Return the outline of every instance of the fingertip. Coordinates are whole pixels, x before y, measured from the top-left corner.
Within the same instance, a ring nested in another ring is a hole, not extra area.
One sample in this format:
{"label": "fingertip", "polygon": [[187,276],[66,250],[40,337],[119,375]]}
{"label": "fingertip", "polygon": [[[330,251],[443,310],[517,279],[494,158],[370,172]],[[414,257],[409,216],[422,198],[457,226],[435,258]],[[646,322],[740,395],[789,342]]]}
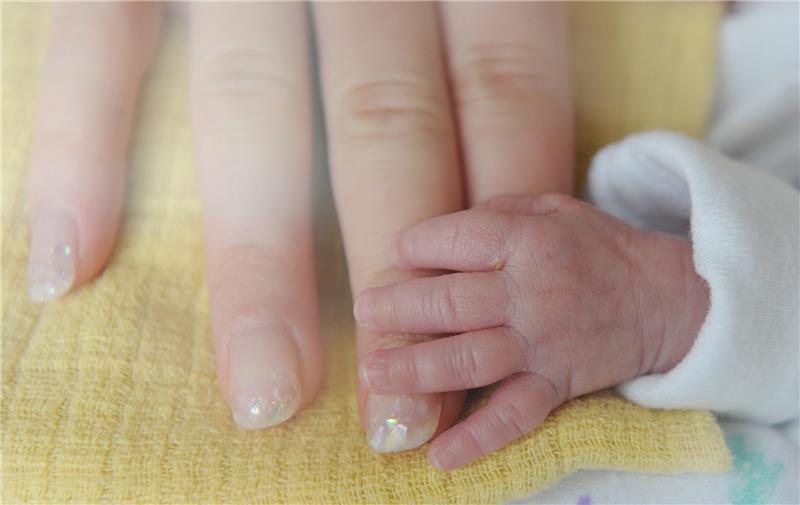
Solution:
{"label": "fingertip", "polygon": [[434,467],[443,472],[449,471],[457,467],[455,455],[450,450],[446,449],[436,450],[433,446],[428,452],[429,460]]}
{"label": "fingertip", "polygon": [[373,304],[371,298],[370,290],[367,290],[358,295],[353,306],[353,314],[354,318],[358,324],[366,328],[370,328],[370,324],[372,320],[373,310]]}

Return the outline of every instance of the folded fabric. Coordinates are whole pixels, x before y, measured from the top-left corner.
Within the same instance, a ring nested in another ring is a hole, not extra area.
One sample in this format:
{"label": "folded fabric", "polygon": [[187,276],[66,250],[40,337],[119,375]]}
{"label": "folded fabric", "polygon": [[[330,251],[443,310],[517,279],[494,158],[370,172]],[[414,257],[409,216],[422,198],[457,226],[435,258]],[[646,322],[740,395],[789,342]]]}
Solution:
{"label": "folded fabric", "polygon": [[795,186],[765,171],[735,161],[698,142],[673,133],[656,131],[635,135],[601,151],[595,159],[588,185],[593,202],[611,213],[644,228],[685,234],[691,225],[695,269],[709,284],[711,308],[688,355],[669,372],[635,378],[617,387],[624,396],[640,404],[661,408],[706,408],[756,422],[781,423],[798,417],[798,305],[800,197]]}
{"label": "folded fabric", "polygon": [[[235,428],[217,389],[207,314],[199,203],[196,195],[186,105],[185,25],[172,19],[168,24],[162,50],[144,89],[130,154],[128,201],[116,251],[101,276],[56,303],[35,307],[26,299],[25,264],[29,235],[26,223],[25,176],[37,80],[49,22],[46,5],[9,4],[3,7],[3,45],[2,388],[3,502],[336,503],[486,503],[524,496],[579,468],[610,468],[653,472],[726,471],[730,458],[714,416],[706,411],[646,409],[607,391],[571,401],[554,412],[539,429],[506,448],[452,473],[440,473],[428,464],[424,448],[402,454],[380,455],[370,451],[359,428],[355,397],[355,355],[345,268],[329,192],[319,166],[315,205],[320,304],[325,360],[324,382],[315,402],[283,426],[252,433]],[[582,28],[576,39],[576,69],[599,55],[587,49],[590,31],[624,53],[610,50],[602,67],[595,66],[597,91],[588,84],[577,87],[579,153],[601,140],[644,127],[661,111],[684,110],[686,117],[670,113],[662,126],[698,134],[709,91],[711,62],[714,24],[720,8],[714,4],[634,6],[576,5],[573,18]],[[623,62],[626,53],[653,57],[642,78]],[[604,104],[626,103],[626,111],[608,110],[598,116]],[[698,117],[691,125],[672,124],[670,118]],[[666,33],[675,27],[675,36],[663,39],[653,33]],[[614,117],[624,117],[625,131]],[[674,78],[652,79],[653,73]]]}

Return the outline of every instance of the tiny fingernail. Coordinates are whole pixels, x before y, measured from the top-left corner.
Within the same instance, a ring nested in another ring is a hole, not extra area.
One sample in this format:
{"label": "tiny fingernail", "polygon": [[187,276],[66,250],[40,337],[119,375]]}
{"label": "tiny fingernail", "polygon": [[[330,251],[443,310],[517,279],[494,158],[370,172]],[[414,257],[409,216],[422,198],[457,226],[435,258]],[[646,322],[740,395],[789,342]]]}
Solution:
{"label": "tiny fingernail", "polygon": [[386,367],[384,364],[378,361],[370,359],[363,361],[359,368],[360,373],[363,384],[368,389],[378,388],[386,385],[389,379]]}
{"label": "tiny fingernail", "polygon": [[435,454],[431,454],[430,459],[433,465],[439,470],[444,471],[451,469],[455,463],[455,457],[453,453],[445,449]]}
{"label": "tiny fingernail", "polygon": [[437,428],[441,411],[441,394],[386,395],[369,394],[367,400],[368,435],[368,442],[373,450],[380,453],[397,452],[416,448],[429,440]]}
{"label": "tiny fingernail", "polygon": [[237,425],[246,429],[262,429],[279,424],[291,418],[299,408],[301,393],[298,370],[298,358],[295,345],[291,335],[279,326],[266,326],[258,324],[238,325],[232,332],[228,342],[229,364],[229,388],[232,418]]}
{"label": "tiny fingernail", "polygon": [[353,311],[356,322],[362,326],[366,326],[365,323],[367,323],[371,314],[371,306],[369,302],[362,293],[357,299],[354,305]]}
{"label": "tiny fingernail", "polygon": [[31,240],[28,263],[28,288],[30,300],[35,303],[43,303],[57,298],[71,289],[76,277],[78,257],[78,231],[74,218],[65,210],[52,208],[40,211],[32,224]]}

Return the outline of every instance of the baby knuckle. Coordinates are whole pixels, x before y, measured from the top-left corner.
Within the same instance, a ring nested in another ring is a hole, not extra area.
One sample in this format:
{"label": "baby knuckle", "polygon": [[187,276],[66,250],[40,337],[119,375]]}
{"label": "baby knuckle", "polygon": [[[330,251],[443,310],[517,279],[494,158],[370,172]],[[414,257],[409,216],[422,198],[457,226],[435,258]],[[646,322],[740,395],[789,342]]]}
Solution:
{"label": "baby knuckle", "polygon": [[453,353],[452,358],[453,375],[460,378],[460,383],[471,385],[478,385],[480,382],[480,377],[481,367],[479,366],[480,358],[473,346],[463,345],[459,347],[457,352]]}
{"label": "baby knuckle", "polygon": [[514,217],[501,212],[482,210],[462,214],[454,221],[450,229],[448,240],[449,253],[453,259],[471,257],[476,243],[484,243],[489,250],[495,251],[488,260],[488,265],[498,270],[502,268],[507,258],[508,242],[511,235]]}
{"label": "baby knuckle", "polygon": [[462,435],[463,439],[463,445],[475,448],[479,454],[488,454],[497,448],[495,444],[492,443],[492,435],[491,428],[484,423],[476,423],[469,426]]}
{"label": "baby knuckle", "polygon": [[403,79],[389,79],[375,78],[350,86],[342,92],[338,102],[338,119],[341,132],[350,138],[377,139],[422,134],[441,136],[450,132],[450,117],[443,103],[444,101],[433,85],[421,77],[413,76]]}
{"label": "baby knuckle", "polygon": [[560,193],[546,193],[538,197],[537,206],[541,208],[542,212],[540,213],[548,213],[558,211],[563,211],[576,210],[581,207],[581,203],[571,196]]}
{"label": "baby knuckle", "polygon": [[507,440],[513,440],[527,433],[525,417],[517,405],[510,401],[505,399],[499,399],[494,402],[494,407],[495,417],[499,430]]}
{"label": "baby knuckle", "polygon": [[232,123],[246,125],[248,120],[262,120],[281,115],[288,117],[289,112],[305,99],[303,87],[296,77],[280,70],[286,66],[278,63],[275,56],[267,51],[248,48],[234,48],[219,52],[206,61],[199,64],[195,78],[195,101],[201,122],[211,126],[222,122],[228,129]]}
{"label": "baby knuckle", "polygon": [[420,360],[412,358],[403,362],[403,365],[400,372],[400,382],[408,383],[417,387],[427,382],[425,379],[426,374],[421,365]]}
{"label": "baby knuckle", "polygon": [[461,302],[457,294],[452,281],[448,278],[443,278],[432,305],[434,312],[434,316],[441,322],[446,323],[459,320],[462,311],[460,306]]}
{"label": "baby knuckle", "polygon": [[505,330],[507,336],[510,340],[517,351],[515,355],[519,361],[520,369],[525,369],[535,362],[536,356],[535,347],[530,339],[515,329],[507,326]]}
{"label": "baby knuckle", "polygon": [[455,219],[453,225],[450,229],[450,236],[448,242],[448,247],[450,258],[456,258],[460,256],[460,253],[469,242],[468,234],[467,230],[468,228],[465,216],[462,215]]}

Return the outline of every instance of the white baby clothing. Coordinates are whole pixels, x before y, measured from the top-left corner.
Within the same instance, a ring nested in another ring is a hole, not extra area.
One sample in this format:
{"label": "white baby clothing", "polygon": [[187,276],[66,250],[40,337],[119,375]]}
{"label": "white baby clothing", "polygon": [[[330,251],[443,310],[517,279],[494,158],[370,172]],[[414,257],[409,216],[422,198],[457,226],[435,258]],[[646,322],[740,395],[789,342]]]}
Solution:
{"label": "white baby clothing", "polygon": [[653,408],[707,408],[718,414],[734,462],[729,475],[662,475],[584,470],[519,503],[571,503],[584,505],[606,503],[798,503],[798,363],[800,335],[800,192],[798,53],[798,3],[737,3],[720,26],[717,83],[711,120],[705,143],[672,132],[654,131],[634,135],[603,149],[594,159],[587,180],[587,198],[598,207],[637,227],[691,237],[696,271],[709,283],[710,309],[691,350],[677,366],[665,373],[638,377],[617,386],[618,392],[632,401]]}

